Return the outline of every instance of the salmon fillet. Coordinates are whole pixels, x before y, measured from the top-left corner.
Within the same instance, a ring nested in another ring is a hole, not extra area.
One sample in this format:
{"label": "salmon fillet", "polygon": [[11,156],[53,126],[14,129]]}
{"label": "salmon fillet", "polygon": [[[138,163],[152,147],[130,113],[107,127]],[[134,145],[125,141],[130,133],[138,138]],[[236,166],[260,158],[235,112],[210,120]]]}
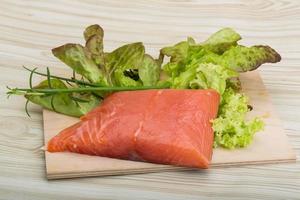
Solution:
{"label": "salmon fillet", "polygon": [[212,156],[213,134],[212,126],[210,121],[216,117],[220,98],[218,93],[213,90],[183,90],[168,89],[164,90],[152,90],[117,92],[110,95],[96,108],[81,118],[79,122],[67,128],[62,131],[48,142],[48,152],[57,152],[68,151],[77,153],[124,159],[143,161],[164,164],[202,168],[208,168]]}

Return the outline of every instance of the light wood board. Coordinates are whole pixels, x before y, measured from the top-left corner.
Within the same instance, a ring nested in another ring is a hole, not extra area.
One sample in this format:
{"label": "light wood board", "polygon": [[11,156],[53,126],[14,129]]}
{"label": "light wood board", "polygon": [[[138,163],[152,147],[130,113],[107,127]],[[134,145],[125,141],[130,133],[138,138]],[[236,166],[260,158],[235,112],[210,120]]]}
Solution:
{"label": "light wood board", "polygon": [[[282,128],[281,123],[274,111],[268,94],[265,88],[258,72],[249,72],[241,76],[242,86],[244,91],[250,98],[250,102],[254,109],[249,113],[249,117],[254,116],[262,116],[266,124],[264,131],[256,134],[254,141],[249,147],[235,150],[228,150],[221,148],[214,149],[212,163],[212,167],[221,166],[229,166],[250,164],[288,162],[296,160],[296,156],[288,142],[287,138]],[[47,178],[51,179],[92,176],[115,175],[153,172],[175,170],[187,170],[187,168],[164,165],[160,165],[142,162],[123,160],[93,156],[84,155],[66,152],[53,153],[45,152],[47,173]],[[44,125],[45,143],[61,130],[69,126],[78,121],[77,118],[69,117],[46,110],[44,110]]]}

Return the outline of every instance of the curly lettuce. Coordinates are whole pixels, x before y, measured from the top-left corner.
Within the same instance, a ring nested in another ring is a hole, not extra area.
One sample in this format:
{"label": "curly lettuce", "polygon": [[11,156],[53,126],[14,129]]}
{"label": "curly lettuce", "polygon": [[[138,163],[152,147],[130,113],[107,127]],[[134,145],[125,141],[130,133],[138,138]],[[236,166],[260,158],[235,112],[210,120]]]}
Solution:
{"label": "curly lettuce", "polygon": [[248,121],[245,119],[247,112],[249,112],[248,102],[248,98],[244,94],[236,92],[230,87],[225,90],[222,96],[221,104],[220,104],[218,116],[213,122],[213,127],[215,136],[214,139],[214,147],[222,146],[226,148],[233,149],[237,147],[244,147],[250,144],[253,139],[255,133],[263,129],[264,125],[263,121],[257,117]]}
{"label": "curly lettuce", "polygon": [[175,88],[184,89],[184,88],[199,89],[214,89],[218,91],[221,95],[225,91],[227,78],[228,79],[229,78],[237,77],[238,73],[230,69],[220,65],[216,65],[211,63],[202,63],[197,66],[198,67],[190,68],[189,68],[178,76],[173,79],[171,88]]}

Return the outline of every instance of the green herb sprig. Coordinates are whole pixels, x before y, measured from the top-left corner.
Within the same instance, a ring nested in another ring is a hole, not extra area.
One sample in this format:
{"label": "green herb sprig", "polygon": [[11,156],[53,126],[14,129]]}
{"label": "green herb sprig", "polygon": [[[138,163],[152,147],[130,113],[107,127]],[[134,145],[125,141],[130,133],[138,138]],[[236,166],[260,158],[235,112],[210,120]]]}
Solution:
{"label": "green herb sprig", "polygon": [[157,89],[163,89],[167,87],[159,86],[140,86],[120,87],[108,86],[106,87],[91,87],[73,88],[59,89],[53,88],[45,89],[25,88],[13,88],[7,87],[8,91],[7,94],[10,95],[37,95],[35,96],[50,95],[64,93],[69,93],[80,92],[78,93],[87,92],[105,91],[107,92],[126,91],[142,90]]}
{"label": "green herb sprig", "polygon": [[[89,104],[93,99],[95,102],[95,98],[101,101],[104,97],[98,94],[102,92],[109,93],[119,91],[147,90],[152,89],[162,89],[167,87],[159,86],[127,86],[123,87],[119,86],[103,86],[99,84],[95,84],[82,80],[77,80],[74,72],[72,78],[68,78],[54,75],[51,74],[49,68],[47,67],[47,73],[38,72],[37,68],[31,69],[27,67],[23,66],[23,68],[30,72],[29,81],[29,88],[12,88],[7,86],[8,91],[7,92],[8,98],[12,95],[21,95],[26,96],[27,100],[25,104],[25,110],[26,114],[30,117],[28,109],[28,105],[30,101],[34,102],[38,98],[38,102],[41,103],[47,99],[48,103],[50,103],[50,107],[53,111],[60,112],[64,113],[65,112],[70,115],[67,109],[57,109],[58,106],[55,106],[55,98],[66,99],[70,100],[75,104],[77,109],[80,108],[81,110],[82,103]],[[38,75],[48,77],[44,82],[46,87],[41,87],[39,86],[33,87],[33,75]],[[57,88],[56,82],[65,86],[63,82],[67,83],[71,87],[61,87]],[[85,99],[77,96],[85,96],[88,95],[91,98]]]}

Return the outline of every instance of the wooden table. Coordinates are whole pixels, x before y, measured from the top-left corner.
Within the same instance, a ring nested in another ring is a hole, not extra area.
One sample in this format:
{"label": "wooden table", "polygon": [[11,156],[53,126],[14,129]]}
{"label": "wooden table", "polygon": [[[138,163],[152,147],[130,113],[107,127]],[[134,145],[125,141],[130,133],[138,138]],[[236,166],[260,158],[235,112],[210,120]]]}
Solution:
{"label": "wooden table", "polygon": [[264,165],[213,169],[204,171],[157,173],[137,175],[50,181],[45,180],[44,155],[40,148],[43,144],[41,107],[30,105],[32,118],[28,118],[24,111],[24,98],[14,96],[7,101],[5,93],[5,86],[28,86],[28,74],[21,65],[44,67],[50,66],[53,73],[62,74],[67,68],[51,55],[50,49],[67,42],[83,42],[82,33],[85,26],[95,23],[101,24],[105,30],[105,49],[109,50],[127,42],[143,41],[151,54],[155,54],[160,47],[182,40],[187,36],[192,36],[201,41],[218,29],[227,26],[232,27],[244,36],[242,43],[247,45],[258,44],[268,44],[280,52],[283,58],[279,64],[267,64],[260,68],[263,79],[272,97],[274,105],[282,120],[287,134],[298,155],[300,151],[300,1],[295,1],[195,1],[173,0],[165,1],[129,1],[124,2],[87,0],[89,1],[54,0],[44,1],[0,0],[0,90],[0,199],[108,199],[229,199],[300,199],[300,163]]}

